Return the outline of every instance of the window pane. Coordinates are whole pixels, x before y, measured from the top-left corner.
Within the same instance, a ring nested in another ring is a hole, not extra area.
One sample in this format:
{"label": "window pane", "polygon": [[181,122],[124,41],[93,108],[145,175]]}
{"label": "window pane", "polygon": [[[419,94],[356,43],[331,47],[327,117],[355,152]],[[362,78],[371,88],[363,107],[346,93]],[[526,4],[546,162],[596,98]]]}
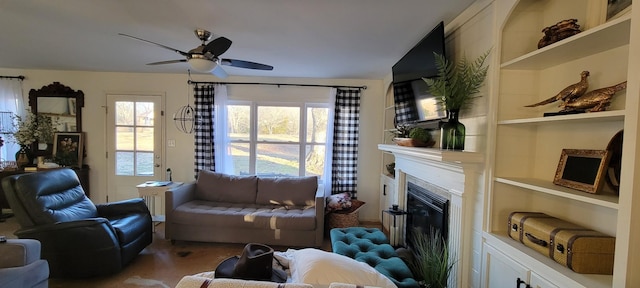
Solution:
{"label": "window pane", "polygon": [[116,132],[115,136],[116,140],[116,150],[133,150],[134,148],[134,141],[133,128],[131,127],[116,127]]}
{"label": "window pane", "polygon": [[309,107],[307,110],[307,130],[306,141],[309,143],[322,143],[326,142],[326,133],[328,114],[328,108]]}
{"label": "window pane", "polygon": [[153,152],[154,150],[154,138],[153,131],[154,131],[153,127],[149,127],[151,128],[136,128],[137,137],[136,138],[136,150],[139,151],[144,151]]}
{"label": "window pane", "polygon": [[296,107],[286,107],[264,106],[258,107],[257,140],[260,141],[295,142],[299,142],[300,120],[300,108]]}
{"label": "window pane", "polygon": [[116,125],[133,125],[134,123],[133,118],[134,120],[134,115],[133,102],[127,102],[117,101],[115,104]]}
{"label": "window pane", "polygon": [[251,174],[249,162],[250,161],[249,152],[249,143],[230,143],[231,155],[233,161],[234,175],[244,175]]}
{"label": "window pane", "polygon": [[299,145],[277,144],[257,144],[256,159],[256,174],[275,176],[287,175],[292,176],[299,176]]}
{"label": "window pane", "polygon": [[246,105],[229,105],[227,118],[228,118],[228,130],[229,136],[231,140],[238,140],[249,141],[250,129],[250,106]]}
{"label": "window pane", "polygon": [[116,160],[115,171],[116,175],[125,176],[133,176],[134,158],[134,153],[132,152],[116,152]]}
{"label": "window pane", "polygon": [[141,126],[153,126],[154,124],[154,103],[152,102],[136,102],[136,125]]}
{"label": "window pane", "polygon": [[319,176],[320,178],[323,176],[325,159],[325,145],[307,145],[305,153],[305,176]]}
{"label": "window pane", "polygon": [[153,157],[154,153],[138,152],[135,154],[137,155],[136,160],[136,175],[139,176],[153,176],[153,170],[154,162]]}

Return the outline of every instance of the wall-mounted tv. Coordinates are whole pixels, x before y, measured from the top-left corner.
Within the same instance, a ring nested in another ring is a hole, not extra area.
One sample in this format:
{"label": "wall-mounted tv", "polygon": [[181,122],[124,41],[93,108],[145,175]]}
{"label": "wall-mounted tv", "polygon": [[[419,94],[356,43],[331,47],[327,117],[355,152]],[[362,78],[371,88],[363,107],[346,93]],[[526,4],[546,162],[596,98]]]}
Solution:
{"label": "wall-mounted tv", "polygon": [[444,23],[440,22],[437,26],[430,31],[427,35],[398,61],[392,68],[394,97],[396,117],[396,123],[406,123],[444,119],[446,115],[444,108],[436,101],[436,97],[432,95],[428,92],[428,87],[422,78],[428,78],[437,76],[437,68],[435,60],[434,52],[446,57],[445,52],[445,44]]}

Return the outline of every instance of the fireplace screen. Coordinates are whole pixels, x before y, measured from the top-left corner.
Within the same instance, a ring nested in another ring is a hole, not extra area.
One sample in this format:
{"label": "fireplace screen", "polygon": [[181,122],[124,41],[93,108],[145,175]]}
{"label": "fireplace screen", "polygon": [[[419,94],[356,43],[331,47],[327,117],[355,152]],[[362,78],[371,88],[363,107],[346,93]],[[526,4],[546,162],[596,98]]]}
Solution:
{"label": "fireplace screen", "polygon": [[409,247],[413,247],[414,234],[419,232],[428,235],[431,229],[439,231],[441,235],[446,241],[448,237],[449,207],[449,200],[411,182],[408,182],[407,203],[407,224],[405,238]]}

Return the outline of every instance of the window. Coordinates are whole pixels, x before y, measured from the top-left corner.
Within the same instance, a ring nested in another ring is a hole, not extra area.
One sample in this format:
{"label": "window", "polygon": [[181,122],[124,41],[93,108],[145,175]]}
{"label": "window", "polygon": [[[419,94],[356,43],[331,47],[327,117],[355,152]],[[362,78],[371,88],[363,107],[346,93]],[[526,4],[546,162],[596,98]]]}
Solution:
{"label": "window", "polygon": [[230,144],[229,150],[233,161],[233,173],[237,175],[255,174],[269,176],[317,176],[322,177],[324,171],[325,149],[327,136],[328,104],[294,103],[261,103],[245,101],[229,101],[227,113],[228,133]]}
{"label": "window", "polygon": [[115,104],[115,135],[116,175],[127,176],[152,176],[154,173],[154,102],[149,102],[117,101]]}

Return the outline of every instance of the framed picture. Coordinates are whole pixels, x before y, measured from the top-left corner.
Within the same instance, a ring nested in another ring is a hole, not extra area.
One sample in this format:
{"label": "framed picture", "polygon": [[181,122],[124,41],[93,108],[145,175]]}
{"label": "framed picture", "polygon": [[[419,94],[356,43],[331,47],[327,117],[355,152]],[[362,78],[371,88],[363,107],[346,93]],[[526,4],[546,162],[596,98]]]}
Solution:
{"label": "framed picture", "polygon": [[553,183],[562,186],[586,192],[595,194],[599,193],[604,182],[610,156],[610,152],[606,150],[592,150],[570,149],[563,149],[561,155]]}
{"label": "framed picture", "polygon": [[625,14],[628,10],[629,12],[632,2],[632,0],[608,0],[607,2],[606,19],[608,21],[616,18],[621,15]]}
{"label": "framed picture", "polygon": [[62,166],[77,167],[82,167],[84,151],[84,133],[76,133],[66,132],[64,133],[55,133],[54,136],[53,150],[54,162]]}

